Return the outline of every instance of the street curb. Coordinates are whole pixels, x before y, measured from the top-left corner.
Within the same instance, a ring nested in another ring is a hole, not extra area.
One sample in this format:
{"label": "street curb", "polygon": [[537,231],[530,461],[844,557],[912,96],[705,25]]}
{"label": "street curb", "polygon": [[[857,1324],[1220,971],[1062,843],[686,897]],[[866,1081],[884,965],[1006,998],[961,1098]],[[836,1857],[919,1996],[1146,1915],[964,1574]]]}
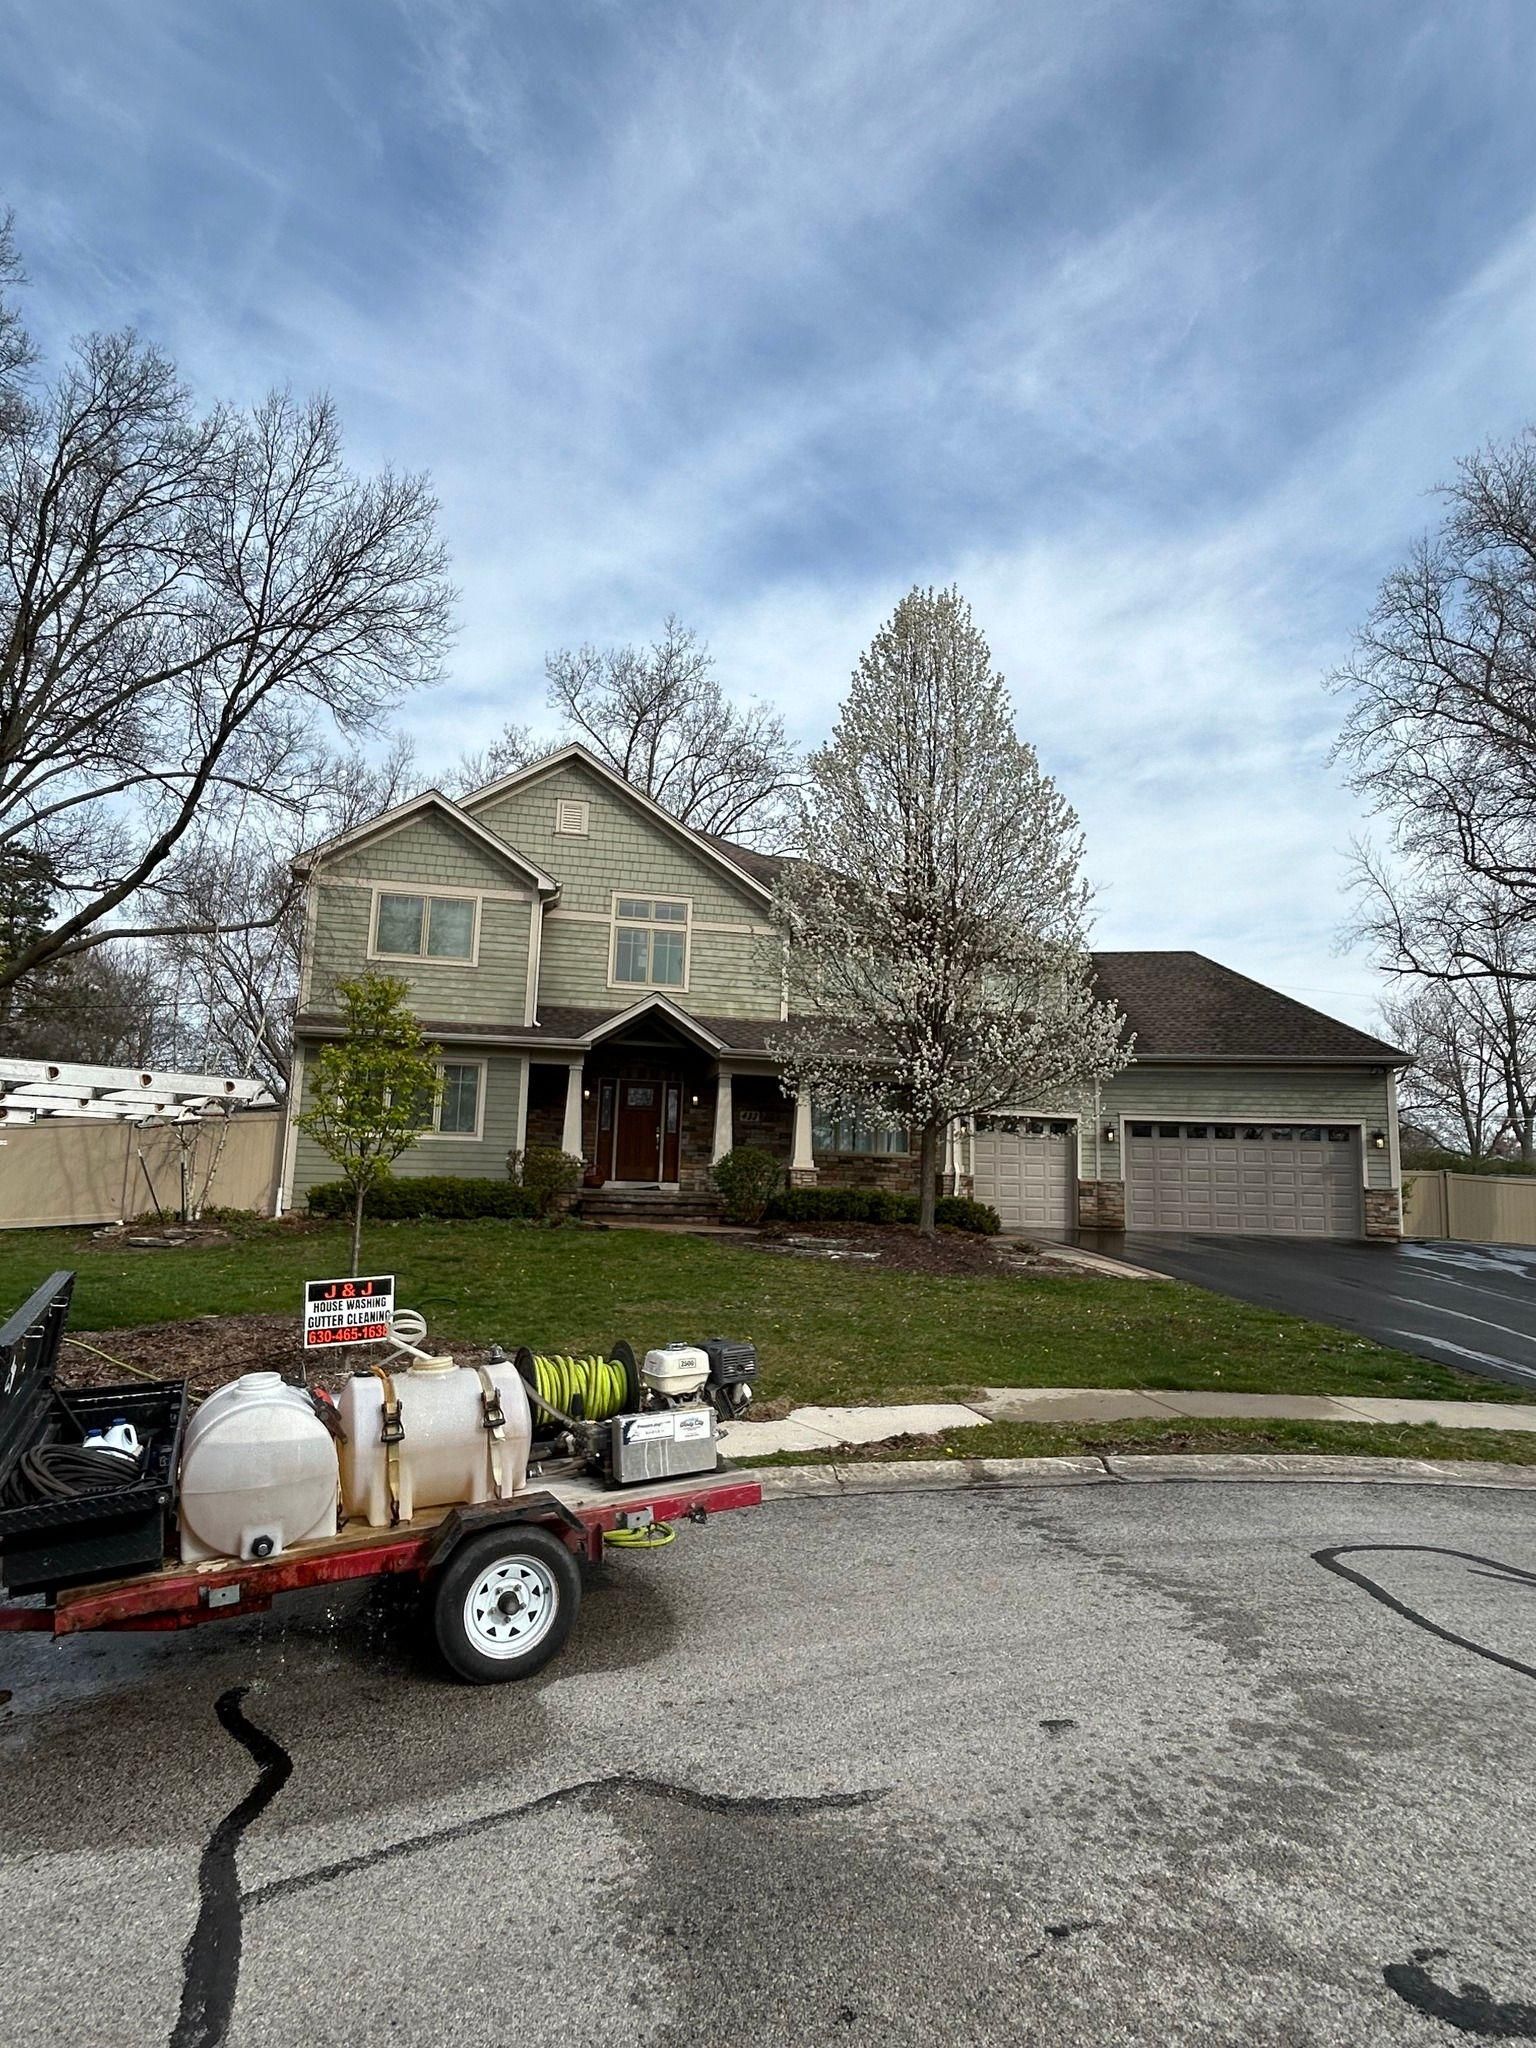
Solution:
{"label": "street curb", "polygon": [[921,1460],[754,1468],[766,1502],[778,1498],[835,1498],[887,1492],[954,1492],[1024,1486],[1129,1485],[1160,1483],[1309,1483],[1461,1486],[1485,1490],[1536,1490],[1536,1467],[1472,1461],[1439,1461],[1322,1455],[1129,1455]]}

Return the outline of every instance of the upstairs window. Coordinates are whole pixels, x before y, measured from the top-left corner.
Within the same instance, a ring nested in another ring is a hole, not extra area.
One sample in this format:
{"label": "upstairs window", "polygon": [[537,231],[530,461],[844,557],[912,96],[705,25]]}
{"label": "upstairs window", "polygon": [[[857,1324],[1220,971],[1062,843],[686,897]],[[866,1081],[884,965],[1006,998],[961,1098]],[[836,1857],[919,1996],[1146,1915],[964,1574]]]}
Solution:
{"label": "upstairs window", "polygon": [[905,1155],[910,1151],[909,1134],[905,1126],[866,1115],[830,1117],[816,1111],[813,1103],[813,1148],[816,1153],[830,1154]]}
{"label": "upstairs window", "polygon": [[618,985],[664,988],[683,988],[686,982],[689,905],[685,900],[618,895],[614,900],[613,982]]}
{"label": "upstairs window", "polygon": [[395,958],[422,958],[470,962],[474,957],[478,900],[472,897],[443,897],[380,891],[376,899],[373,950],[376,956]]}

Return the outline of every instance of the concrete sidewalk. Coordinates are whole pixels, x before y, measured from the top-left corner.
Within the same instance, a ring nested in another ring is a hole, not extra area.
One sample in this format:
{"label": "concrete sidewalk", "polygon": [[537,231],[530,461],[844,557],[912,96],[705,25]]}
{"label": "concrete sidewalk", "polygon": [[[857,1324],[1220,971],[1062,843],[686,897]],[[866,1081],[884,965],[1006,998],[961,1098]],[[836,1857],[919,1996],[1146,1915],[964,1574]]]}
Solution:
{"label": "concrete sidewalk", "polygon": [[925,1435],[1001,1421],[1053,1424],[1087,1424],[1134,1420],[1242,1419],[1391,1424],[1434,1424],[1446,1427],[1536,1432],[1536,1404],[1359,1397],[1334,1397],[1066,1388],[994,1388],[973,1403],[940,1402],[894,1406],[802,1407],[778,1421],[743,1421],[730,1426],[726,1455],[739,1458],[884,1442],[903,1435]]}

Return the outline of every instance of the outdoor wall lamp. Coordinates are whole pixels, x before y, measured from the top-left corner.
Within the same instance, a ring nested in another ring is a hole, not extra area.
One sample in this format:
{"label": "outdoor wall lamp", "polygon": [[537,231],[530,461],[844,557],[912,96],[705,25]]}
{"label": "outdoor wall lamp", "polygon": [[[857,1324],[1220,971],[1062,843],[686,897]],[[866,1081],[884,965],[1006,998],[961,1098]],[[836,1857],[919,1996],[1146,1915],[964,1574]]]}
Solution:
{"label": "outdoor wall lamp", "polygon": [[1373,1149],[1382,1150],[1386,1148],[1387,1142],[1386,1134],[1380,1128],[1372,1131],[1370,1141]]}
{"label": "outdoor wall lamp", "polygon": [[1107,1145],[1112,1146],[1117,1143],[1117,1128],[1111,1124],[1105,1124],[1103,1131],[1103,1142]]}
{"label": "outdoor wall lamp", "polygon": [[583,1100],[591,1100],[591,1091],[590,1087],[584,1087],[582,1092]]}
{"label": "outdoor wall lamp", "polygon": [[691,1106],[697,1107],[699,1103],[699,1097],[697,1093],[693,1093],[690,1098]]}

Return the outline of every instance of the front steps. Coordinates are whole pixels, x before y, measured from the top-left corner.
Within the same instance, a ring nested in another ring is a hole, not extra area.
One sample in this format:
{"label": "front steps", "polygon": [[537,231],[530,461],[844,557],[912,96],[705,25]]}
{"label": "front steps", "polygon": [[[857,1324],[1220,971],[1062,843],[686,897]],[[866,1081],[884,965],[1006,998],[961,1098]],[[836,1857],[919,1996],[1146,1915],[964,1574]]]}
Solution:
{"label": "front steps", "polygon": [[722,1206],[718,1196],[658,1188],[582,1189],[575,1207],[582,1221],[665,1222],[715,1222],[719,1220]]}

